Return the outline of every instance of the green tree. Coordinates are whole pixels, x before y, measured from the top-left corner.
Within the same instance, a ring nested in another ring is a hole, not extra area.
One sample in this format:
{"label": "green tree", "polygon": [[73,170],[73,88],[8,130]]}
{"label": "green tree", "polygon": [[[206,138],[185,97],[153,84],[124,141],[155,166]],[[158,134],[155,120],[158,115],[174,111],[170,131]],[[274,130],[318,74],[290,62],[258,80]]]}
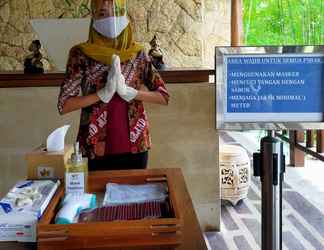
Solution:
{"label": "green tree", "polygon": [[248,45],[324,45],[324,0],[243,0],[244,8],[243,12],[244,16],[244,22],[245,44]]}

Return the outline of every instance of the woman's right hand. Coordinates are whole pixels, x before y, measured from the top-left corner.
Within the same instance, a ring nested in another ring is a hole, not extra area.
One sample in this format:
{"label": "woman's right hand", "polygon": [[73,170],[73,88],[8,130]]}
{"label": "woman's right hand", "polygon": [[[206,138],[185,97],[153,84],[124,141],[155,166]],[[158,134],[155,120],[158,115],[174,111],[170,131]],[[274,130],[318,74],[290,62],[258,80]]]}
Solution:
{"label": "woman's right hand", "polygon": [[109,75],[110,74],[109,72],[107,79],[107,81],[104,87],[98,91],[97,90],[97,94],[101,101],[105,103],[109,103],[109,102],[112,98],[116,91],[116,82],[115,80],[110,78]]}

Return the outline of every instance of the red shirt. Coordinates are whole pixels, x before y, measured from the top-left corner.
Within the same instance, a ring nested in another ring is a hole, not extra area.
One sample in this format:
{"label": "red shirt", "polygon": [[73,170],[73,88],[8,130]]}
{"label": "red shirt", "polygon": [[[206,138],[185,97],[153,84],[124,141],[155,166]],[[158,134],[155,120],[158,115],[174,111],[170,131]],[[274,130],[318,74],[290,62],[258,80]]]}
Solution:
{"label": "red shirt", "polygon": [[115,94],[108,104],[107,111],[107,140],[105,152],[105,155],[110,154],[118,154],[127,153],[131,152],[130,144],[129,131],[128,110],[128,106],[127,102],[122,99],[118,94]]}

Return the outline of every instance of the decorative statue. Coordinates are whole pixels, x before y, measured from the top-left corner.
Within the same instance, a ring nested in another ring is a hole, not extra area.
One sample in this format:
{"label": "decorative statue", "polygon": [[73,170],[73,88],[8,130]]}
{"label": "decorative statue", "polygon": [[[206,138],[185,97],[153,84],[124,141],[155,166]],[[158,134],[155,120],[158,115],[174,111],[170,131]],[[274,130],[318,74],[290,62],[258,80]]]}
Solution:
{"label": "decorative statue", "polygon": [[25,58],[24,63],[24,73],[44,73],[43,64],[41,61],[42,57],[42,55],[40,52],[41,44],[39,40],[33,40],[28,49],[32,53]]}
{"label": "decorative statue", "polygon": [[155,34],[153,38],[150,42],[151,48],[149,52],[150,53],[148,53],[152,60],[153,65],[159,70],[164,70],[166,67],[163,60],[163,53],[160,47],[160,45],[157,39],[157,37]]}

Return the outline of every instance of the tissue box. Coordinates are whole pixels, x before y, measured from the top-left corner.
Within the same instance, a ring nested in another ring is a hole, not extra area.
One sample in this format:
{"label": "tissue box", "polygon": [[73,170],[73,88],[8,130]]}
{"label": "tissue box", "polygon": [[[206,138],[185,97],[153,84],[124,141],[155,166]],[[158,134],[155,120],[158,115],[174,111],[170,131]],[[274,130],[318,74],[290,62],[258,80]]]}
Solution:
{"label": "tissue box", "polygon": [[64,151],[56,152],[47,152],[45,146],[40,146],[36,148],[31,152],[27,153],[26,158],[28,170],[28,179],[55,179],[57,178],[64,179],[65,173],[65,164],[70,157],[73,152],[73,145],[66,145]]}

